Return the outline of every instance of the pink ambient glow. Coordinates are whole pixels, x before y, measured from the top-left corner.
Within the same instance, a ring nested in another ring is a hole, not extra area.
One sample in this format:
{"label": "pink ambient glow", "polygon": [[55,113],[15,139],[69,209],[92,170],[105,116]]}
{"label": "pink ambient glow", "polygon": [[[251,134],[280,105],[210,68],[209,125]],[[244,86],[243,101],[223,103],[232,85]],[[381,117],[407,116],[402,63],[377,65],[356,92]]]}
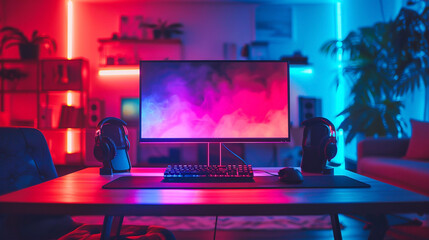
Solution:
{"label": "pink ambient glow", "polygon": [[66,105],[68,106],[72,106],[73,104],[73,96],[72,91],[67,91],[67,95],[66,93],[67,98]]}
{"label": "pink ambient glow", "polygon": [[126,69],[105,69],[99,70],[99,76],[139,76],[140,71],[139,70],[138,68],[130,68]]}
{"label": "pink ambient glow", "polygon": [[73,133],[71,128],[67,128],[67,147],[66,151],[68,154],[73,153]]}

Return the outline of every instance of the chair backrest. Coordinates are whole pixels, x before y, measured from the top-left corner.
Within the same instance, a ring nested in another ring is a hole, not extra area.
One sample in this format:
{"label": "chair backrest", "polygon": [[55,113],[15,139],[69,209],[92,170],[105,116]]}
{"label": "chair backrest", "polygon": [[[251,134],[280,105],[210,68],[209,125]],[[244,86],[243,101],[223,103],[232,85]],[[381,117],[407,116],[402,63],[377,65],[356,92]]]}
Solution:
{"label": "chair backrest", "polygon": [[[25,188],[56,178],[57,174],[47,143],[43,135],[39,130],[30,128],[0,128],[0,195]],[[54,216],[48,215],[0,215],[0,239],[31,239],[35,240],[50,239],[55,239],[75,229],[80,224],[76,224],[68,215],[58,215]]]}
{"label": "chair backrest", "polygon": [[0,128],[0,195],[28,187],[53,179],[57,177],[57,173],[54,166],[47,143],[43,135],[39,130],[30,128]]}

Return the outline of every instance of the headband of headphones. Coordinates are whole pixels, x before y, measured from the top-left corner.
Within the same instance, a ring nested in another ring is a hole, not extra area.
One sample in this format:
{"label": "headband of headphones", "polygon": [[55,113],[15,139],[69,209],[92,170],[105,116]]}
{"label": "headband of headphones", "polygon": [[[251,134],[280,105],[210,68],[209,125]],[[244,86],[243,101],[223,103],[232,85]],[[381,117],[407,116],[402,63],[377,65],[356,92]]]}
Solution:
{"label": "headband of headphones", "polygon": [[98,123],[97,128],[97,129],[101,129],[105,123],[106,124],[109,123],[121,126],[127,126],[126,122],[123,121],[123,120],[116,118],[112,117],[109,117],[105,118]]}
{"label": "headband of headphones", "polygon": [[105,118],[98,123],[97,128],[96,135],[100,136],[101,135],[101,131],[102,129],[105,124],[112,124],[117,126],[121,126],[122,129],[125,135],[128,135],[128,131],[126,127],[127,125],[128,124],[124,121],[120,119],[113,117],[108,117],[106,118]]}
{"label": "headband of headphones", "polygon": [[329,129],[331,137],[336,137],[336,134],[335,127],[332,122],[331,123],[328,119],[321,117],[317,117],[313,118],[303,121],[302,124],[303,125],[307,127],[316,124],[321,124],[326,125]]}

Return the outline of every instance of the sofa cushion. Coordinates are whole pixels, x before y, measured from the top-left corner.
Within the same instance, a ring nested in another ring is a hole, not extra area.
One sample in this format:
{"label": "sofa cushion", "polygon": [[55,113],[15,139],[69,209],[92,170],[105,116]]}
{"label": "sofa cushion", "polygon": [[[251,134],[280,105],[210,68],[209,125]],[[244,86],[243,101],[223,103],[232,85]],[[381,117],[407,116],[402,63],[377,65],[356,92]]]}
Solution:
{"label": "sofa cushion", "polygon": [[404,160],[400,158],[386,157],[376,157],[365,157],[358,160],[358,173],[384,182],[403,188],[423,194],[429,195],[429,184],[427,184],[427,179],[429,179],[429,164],[427,161],[417,160]]}
{"label": "sofa cushion", "polygon": [[407,152],[404,158],[409,159],[424,159],[429,160],[429,122],[424,122],[413,120],[411,120],[412,129],[412,133],[409,145],[407,151]]}

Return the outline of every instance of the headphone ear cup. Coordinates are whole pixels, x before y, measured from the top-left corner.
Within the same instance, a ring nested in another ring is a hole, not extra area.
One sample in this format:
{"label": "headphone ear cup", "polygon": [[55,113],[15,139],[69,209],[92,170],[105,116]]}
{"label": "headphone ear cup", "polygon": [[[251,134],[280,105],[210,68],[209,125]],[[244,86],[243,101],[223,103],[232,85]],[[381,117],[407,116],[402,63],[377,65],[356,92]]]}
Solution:
{"label": "headphone ear cup", "polygon": [[113,159],[115,157],[116,153],[116,146],[112,139],[108,137],[103,137],[102,144],[103,151],[105,155],[109,161]]}
{"label": "headphone ear cup", "polygon": [[101,147],[100,138],[101,137],[97,136],[95,138],[95,142],[94,151],[93,149],[94,156],[98,161],[103,162],[104,160],[104,156],[103,149]]}
{"label": "headphone ear cup", "polygon": [[335,138],[330,138],[327,143],[324,150],[326,158],[328,158],[328,160],[330,160],[336,156],[337,152],[337,147]]}
{"label": "headphone ear cup", "polygon": [[320,143],[319,153],[319,157],[323,157],[321,158],[325,159],[327,158],[326,153],[326,149],[329,142],[327,141],[329,141],[329,137],[325,137],[320,141],[321,145]]}

